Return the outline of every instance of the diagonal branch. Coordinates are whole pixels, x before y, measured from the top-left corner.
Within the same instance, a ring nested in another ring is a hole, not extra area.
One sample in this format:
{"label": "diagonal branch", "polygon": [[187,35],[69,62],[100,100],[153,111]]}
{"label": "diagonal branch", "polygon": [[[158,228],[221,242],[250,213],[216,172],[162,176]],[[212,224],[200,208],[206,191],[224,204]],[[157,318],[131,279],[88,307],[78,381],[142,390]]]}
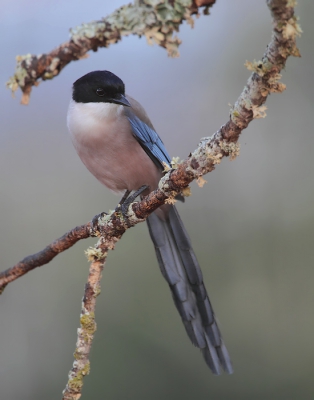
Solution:
{"label": "diagonal branch", "polygon": [[90,222],[84,225],[76,227],[57,239],[51,244],[44,249],[37,253],[26,257],[16,265],[0,273],[0,294],[2,293],[7,284],[26,274],[28,272],[34,269],[50,262],[55,256],[73,246],[78,241],[92,236],[91,231],[92,223]]}
{"label": "diagonal branch", "polygon": [[120,41],[122,37],[130,35],[145,36],[149,44],[155,43],[166,49],[170,57],[178,57],[178,47],[181,42],[179,38],[173,35],[185,19],[193,27],[194,21],[191,16],[199,13],[199,7],[204,7],[204,14],[209,14],[208,10],[217,0],[175,0],[171,1],[157,0],[137,0],[132,4],[124,5],[108,16],[98,21],[83,24],[70,30],[70,40],[62,44],[48,54],[16,56],[17,64],[14,76],[7,82],[7,87],[14,92],[20,87],[23,93],[21,104],[28,104],[32,87],[38,85],[40,80],[51,79],[58,75],[65,66],[71,62],[87,57],[90,50],[96,51],[102,47],[107,47]]}
{"label": "diagonal branch", "polygon": [[229,120],[214,134],[210,137],[203,138],[195,151],[185,160],[166,173],[159,183],[159,188],[145,197],[142,201],[132,204],[129,209],[129,218],[126,222],[121,214],[114,212],[109,215],[102,214],[95,217],[93,221],[72,230],[40,252],[32,256],[27,257],[16,265],[0,274],[0,293],[8,283],[18,278],[36,267],[46,264],[59,253],[69,248],[79,240],[91,236],[99,236],[100,238],[96,248],[89,251],[89,257],[93,260],[101,259],[108,250],[114,248],[115,242],[119,240],[127,228],[141,222],[158,207],[167,202],[173,202],[176,195],[182,192],[187,194],[188,185],[195,179],[200,180],[203,175],[214,170],[224,157],[235,158],[239,153],[238,137],[253,119],[265,117],[265,101],[270,93],[284,91],[285,85],[279,82],[281,70],[285,67],[286,60],[290,55],[301,56],[296,46],[296,36],[301,34],[301,30],[294,15],[294,0],[266,0],[273,17],[273,31],[272,38],[261,60],[245,64],[249,69],[254,71],[251,75],[243,91],[232,108]]}

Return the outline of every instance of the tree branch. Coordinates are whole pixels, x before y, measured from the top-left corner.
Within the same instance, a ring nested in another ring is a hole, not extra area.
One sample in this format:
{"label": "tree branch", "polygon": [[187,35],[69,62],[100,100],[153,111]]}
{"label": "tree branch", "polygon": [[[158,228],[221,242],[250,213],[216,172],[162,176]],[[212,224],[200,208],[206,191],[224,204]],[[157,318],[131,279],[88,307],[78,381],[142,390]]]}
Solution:
{"label": "tree branch", "polygon": [[72,230],[56,241],[41,252],[26,258],[15,266],[0,274],[0,293],[8,283],[16,279],[32,269],[48,262],[57,254],[72,246],[76,241],[89,236],[99,236],[98,243],[86,251],[91,263],[90,272],[84,295],[81,316],[81,326],[78,332],[78,338],[74,364],[69,376],[69,380],[65,390],[63,399],[77,400],[81,395],[83,377],[89,372],[89,353],[96,326],[94,319],[96,297],[99,293],[99,285],[101,274],[108,251],[114,248],[116,242],[120,239],[127,228],[143,221],[151,213],[162,204],[175,202],[176,195],[180,193],[189,194],[188,186],[193,180],[197,179],[200,186],[204,183],[203,175],[214,170],[224,157],[228,157],[233,161],[239,154],[238,138],[240,134],[253,119],[266,117],[264,103],[270,93],[281,92],[285,89],[285,85],[279,82],[281,71],[285,66],[288,56],[301,56],[296,46],[296,36],[301,34],[301,30],[294,15],[295,0],[267,0],[273,19],[273,29],[272,38],[261,60],[246,63],[247,68],[253,71],[243,91],[232,108],[229,119],[219,130],[210,137],[203,138],[195,151],[184,161],[180,163],[173,161],[172,168],[166,172],[159,184],[158,189],[151,193],[139,202],[130,205],[126,221],[119,211],[113,212],[109,215],[103,213],[95,217],[92,222]]}
{"label": "tree branch", "polygon": [[95,314],[96,298],[100,293],[100,281],[106,258],[91,263],[89,271],[88,281],[85,287],[85,292],[82,303],[82,307],[80,317],[80,327],[78,330],[78,336],[74,356],[75,360],[69,375],[67,384],[63,394],[62,400],[76,400],[80,398],[83,384],[83,378],[89,374],[90,368],[89,355],[94,335],[96,329]]}
{"label": "tree branch", "polygon": [[55,256],[73,246],[78,241],[92,236],[91,230],[92,222],[90,222],[84,225],[76,227],[65,234],[44,249],[37,253],[26,257],[16,265],[0,273],[0,294],[2,293],[7,284],[26,274],[28,272],[34,269],[50,262]]}
{"label": "tree branch", "polygon": [[64,43],[49,53],[37,55],[28,54],[16,57],[17,63],[15,74],[7,81],[7,86],[13,93],[20,87],[23,93],[21,104],[28,104],[32,86],[38,86],[40,80],[52,79],[59,74],[64,67],[72,61],[88,57],[87,52],[91,50],[96,51],[102,47],[107,47],[121,40],[123,36],[134,35],[146,37],[149,44],[155,43],[166,49],[170,57],[178,57],[178,47],[182,41],[172,33],[179,31],[179,27],[185,19],[193,28],[194,22],[191,16],[199,13],[198,7],[205,7],[204,14],[209,14],[208,10],[217,0],[174,0],[170,1],[158,0],[138,0],[131,4],[125,5],[115,11],[110,15],[98,21],[83,24],[70,30],[70,40]]}
{"label": "tree branch", "polygon": [[[252,120],[266,116],[264,103],[271,92],[280,92],[285,89],[285,85],[279,82],[281,70],[285,67],[286,60],[290,55],[301,56],[296,46],[296,36],[300,34],[301,30],[294,15],[293,0],[266,0],[272,13],[273,19],[273,31],[272,38],[261,61],[247,62],[246,66],[253,71],[243,91],[232,108],[229,120],[213,136],[203,138],[197,148],[186,160],[179,164],[173,164],[173,168],[164,175],[159,184],[159,188],[145,197],[142,201],[132,204],[129,209],[128,221],[125,221],[120,213],[113,212],[111,215],[101,214],[85,225],[75,228],[37,254],[27,257],[13,267],[0,274],[0,294],[6,285],[36,267],[46,264],[59,253],[69,248],[79,240],[91,236],[101,236],[96,248],[101,249],[114,248],[114,243],[119,240],[127,228],[141,222],[158,207],[167,202],[173,202],[176,195],[182,192],[187,194],[188,185],[194,180],[199,179],[205,174],[214,170],[224,157],[235,158],[239,153],[239,146],[237,142],[240,134]],[[95,255],[95,259],[102,257]]]}

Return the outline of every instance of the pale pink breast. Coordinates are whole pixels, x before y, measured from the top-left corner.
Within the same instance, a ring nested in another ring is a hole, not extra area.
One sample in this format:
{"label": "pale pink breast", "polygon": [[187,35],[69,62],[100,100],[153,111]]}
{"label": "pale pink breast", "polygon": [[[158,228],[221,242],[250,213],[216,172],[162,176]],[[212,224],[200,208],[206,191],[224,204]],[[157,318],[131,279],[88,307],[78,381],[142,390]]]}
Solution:
{"label": "pale pink breast", "polygon": [[77,104],[72,102],[70,105],[68,115],[68,126],[72,139],[74,145],[82,161],[92,174],[102,183],[110,189],[116,192],[128,190],[136,190],[143,185],[149,185],[151,190],[155,189],[161,176],[161,173],[133,136],[131,130],[128,119],[123,114],[122,106],[118,106],[110,104],[98,103]]}

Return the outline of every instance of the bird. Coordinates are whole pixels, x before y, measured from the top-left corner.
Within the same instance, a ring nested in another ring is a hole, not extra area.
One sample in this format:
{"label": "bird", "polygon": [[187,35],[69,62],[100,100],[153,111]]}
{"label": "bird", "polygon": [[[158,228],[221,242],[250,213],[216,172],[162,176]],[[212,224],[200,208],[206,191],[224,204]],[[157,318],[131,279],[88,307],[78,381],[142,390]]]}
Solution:
{"label": "bird", "polygon": [[[123,81],[109,70],[91,71],[75,81],[72,88],[72,98],[69,105],[67,117],[67,125],[74,146],[80,158],[90,172],[104,185],[115,193],[124,193],[122,205],[135,198],[131,194],[144,196],[157,188],[166,165],[171,165],[171,160],[163,142],[154,128],[147,114],[141,104],[125,93],[125,86]],[[214,312],[205,287],[201,270],[192,247],[191,241],[175,206],[171,204],[165,204],[152,213],[147,219],[148,228],[155,250],[161,273],[169,285],[175,305],[179,313],[188,336],[193,344],[200,349],[208,366],[214,375],[220,375],[221,368],[230,375],[233,371],[232,362],[221,335]]]}

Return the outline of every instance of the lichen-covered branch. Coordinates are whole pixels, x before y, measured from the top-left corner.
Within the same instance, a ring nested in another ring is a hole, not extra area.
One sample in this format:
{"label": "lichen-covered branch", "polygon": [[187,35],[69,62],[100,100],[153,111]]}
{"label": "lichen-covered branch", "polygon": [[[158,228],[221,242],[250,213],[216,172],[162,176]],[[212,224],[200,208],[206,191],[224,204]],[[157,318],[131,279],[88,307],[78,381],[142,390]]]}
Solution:
{"label": "lichen-covered branch", "polygon": [[80,398],[83,384],[83,378],[89,374],[90,368],[89,354],[96,329],[95,314],[96,298],[100,293],[100,284],[101,274],[104,267],[106,257],[105,256],[99,260],[91,262],[90,266],[88,279],[85,290],[84,296],[82,302],[82,306],[80,318],[80,328],[78,328],[78,334],[75,352],[74,355],[75,360],[69,373],[68,380],[65,390],[63,392],[62,400],[76,400]]}
{"label": "lichen-covered branch", "polygon": [[58,75],[63,68],[72,61],[86,58],[89,50],[97,51],[100,47],[107,47],[121,40],[123,36],[134,35],[146,37],[149,44],[158,44],[167,50],[169,56],[174,57],[178,56],[178,47],[181,42],[179,38],[173,34],[179,30],[179,26],[185,19],[192,27],[194,22],[192,15],[199,13],[199,7],[204,7],[204,13],[208,15],[208,10],[217,0],[138,0],[133,3],[123,6],[105,18],[78,26],[70,31],[70,40],[64,43],[49,53],[37,55],[28,54],[16,57],[17,63],[15,73],[6,84],[13,93],[20,87],[23,93],[21,104],[28,104],[31,90],[33,86],[37,86],[41,80],[51,79]]}
{"label": "lichen-covered branch", "polygon": [[[100,290],[99,284],[103,267],[108,251],[114,248],[116,242],[120,239],[127,228],[141,222],[152,212],[164,203],[175,203],[175,197],[179,192],[189,196],[189,184],[196,179],[201,187],[205,182],[203,175],[214,170],[224,157],[228,157],[233,161],[239,154],[239,135],[253,119],[266,117],[264,104],[270,93],[282,92],[286,86],[279,81],[281,77],[280,73],[285,66],[288,56],[301,56],[296,46],[296,36],[300,35],[301,30],[294,15],[295,0],[267,0],[267,4],[271,11],[273,18],[273,29],[272,38],[261,60],[246,63],[247,68],[253,72],[238,99],[231,110],[229,120],[213,136],[203,138],[197,148],[187,159],[180,163],[174,158],[172,168],[168,170],[160,181],[158,189],[151,193],[139,202],[131,204],[128,211],[127,222],[118,209],[110,214],[102,214],[94,218],[92,222],[74,229],[56,241],[41,252],[26,258],[15,266],[0,274],[0,293],[8,283],[16,279],[36,267],[47,263],[57,254],[73,245],[76,241],[89,236],[95,236],[99,237],[98,243],[87,250],[87,255],[91,263],[89,276],[84,295],[77,343],[73,367],[69,375],[69,380],[63,395],[63,400],[75,400],[80,399],[84,376],[89,373],[89,354],[93,337],[96,327],[94,318],[96,298]],[[158,0],[149,3],[159,4]],[[194,4],[203,4],[200,0]],[[148,4],[148,0],[139,4]]]}
{"label": "lichen-covered branch", "polygon": [[239,153],[238,137],[253,119],[264,117],[266,108],[264,104],[269,93],[280,92],[285,89],[285,85],[279,82],[281,70],[284,68],[286,60],[290,55],[299,56],[299,52],[296,46],[296,36],[300,34],[301,30],[294,15],[294,0],[266,0],[272,13],[273,19],[273,35],[265,53],[260,61],[247,62],[246,66],[253,71],[243,91],[232,108],[229,120],[213,136],[203,138],[195,151],[184,161],[180,163],[174,162],[172,169],[165,173],[159,184],[159,188],[137,203],[133,203],[129,209],[129,220],[125,221],[119,212],[114,212],[109,215],[103,214],[93,219],[94,223],[88,223],[69,232],[42,251],[32,256],[27,257],[15,266],[5,271],[0,274],[0,293],[8,283],[23,275],[34,268],[47,263],[58,253],[67,249],[80,239],[90,236],[99,236],[100,238],[95,248],[90,251],[90,257],[96,260],[102,258],[102,253],[114,248],[115,242],[119,240],[127,228],[141,222],[152,212],[164,203],[175,202],[175,196],[182,192],[187,195],[189,191],[188,186],[193,180],[197,180],[200,185],[204,184],[203,175],[214,170],[224,157],[229,157],[232,161]]}

